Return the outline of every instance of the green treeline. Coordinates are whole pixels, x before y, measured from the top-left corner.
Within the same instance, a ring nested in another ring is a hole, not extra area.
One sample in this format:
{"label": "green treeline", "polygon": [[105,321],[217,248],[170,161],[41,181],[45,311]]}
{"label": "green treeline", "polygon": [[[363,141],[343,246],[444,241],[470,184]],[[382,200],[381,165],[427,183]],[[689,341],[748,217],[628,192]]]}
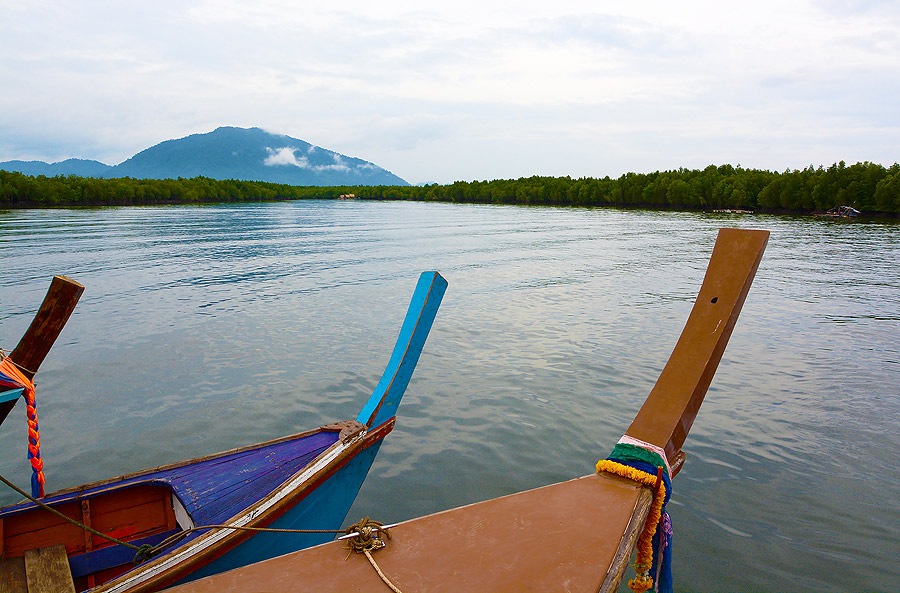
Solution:
{"label": "green treeline", "polygon": [[805,213],[824,211],[839,205],[849,205],[867,214],[900,215],[900,166],[896,163],[887,168],[879,164],[865,162],[847,166],[843,161],[828,167],[788,170],[782,173],[723,165],[643,174],[627,173],[618,178],[533,177],[505,180],[458,182],[446,185],[402,186],[356,186],[334,187],[294,186],[254,181],[216,180],[205,178],[153,180],[128,178],[102,179],[71,176],[45,177],[0,171],[0,208],[190,204],[306,199],[335,199],[344,194],[352,194],[361,199],[430,201],[530,205],[639,207],[688,210],[731,209]]}

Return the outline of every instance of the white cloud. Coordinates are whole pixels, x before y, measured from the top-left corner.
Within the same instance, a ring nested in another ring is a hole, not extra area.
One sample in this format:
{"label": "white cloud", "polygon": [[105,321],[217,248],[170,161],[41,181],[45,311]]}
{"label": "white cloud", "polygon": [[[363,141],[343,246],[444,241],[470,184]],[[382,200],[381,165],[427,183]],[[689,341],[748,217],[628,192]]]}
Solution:
{"label": "white cloud", "polygon": [[285,147],[274,149],[267,147],[266,149],[269,155],[264,161],[264,165],[269,166],[294,166],[303,169],[308,169],[309,165],[308,160],[302,156],[299,159],[296,155],[296,149],[289,147]]}
{"label": "white cloud", "polygon": [[[266,147],[268,155],[263,161],[265,166],[294,166],[303,169],[318,171],[334,170],[341,171],[349,171],[350,167],[347,165],[339,154],[332,154],[333,163],[325,165],[312,165],[306,156],[301,155],[297,155],[298,149],[291,147],[274,148]],[[311,155],[314,151],[312,146],[307,152]]]}

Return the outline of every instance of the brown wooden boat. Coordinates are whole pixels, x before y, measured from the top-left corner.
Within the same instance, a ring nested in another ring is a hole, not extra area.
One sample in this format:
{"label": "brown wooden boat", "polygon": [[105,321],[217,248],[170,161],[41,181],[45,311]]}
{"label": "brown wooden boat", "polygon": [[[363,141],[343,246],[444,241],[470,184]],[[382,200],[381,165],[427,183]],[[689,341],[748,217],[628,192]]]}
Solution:
{"label": "brown wooden boat", "polygon": [[[382,548],[362,555],[348,552],[347,542],[335,541],[174,587],[171,593],[265,593],[383,591],[393,590],[407,593],[476,591],[481,593],[540,591],[592,592],[616,591],[645,526],[656,527],[647,519],[661,496],[660,473],[646,484],[607,471],[410,520],[391,528]],[[768,231],[721,229],[702,286],[680,339],[656,384],[622,440],[640,444],[667,463],[673,477],[685,460],[682,448],[732,332],[768,240]],[[366,528],[362,536],[373,535]]]}

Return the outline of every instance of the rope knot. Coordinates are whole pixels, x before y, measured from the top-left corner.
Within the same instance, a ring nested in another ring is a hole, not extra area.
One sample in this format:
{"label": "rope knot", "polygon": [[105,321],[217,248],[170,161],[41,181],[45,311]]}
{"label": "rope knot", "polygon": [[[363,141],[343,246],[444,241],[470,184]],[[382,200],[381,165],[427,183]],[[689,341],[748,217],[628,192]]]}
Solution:
{"label": "rope knot", "polygon": [[347,546],[349,550],[357,553],[378,550],[386,546],[383,536],[387,539],[392,539],[389,530],[385,528],[383,523],[366,517],[361,520],[348,527],[345,534],[356,534],[347,540]]}
{"label": "rope knot", "polygon": [[363,553],[384,583],[395,593],[403,593],[385,574],[372,557],[372,552],[383,548],[387,545],[382,535],[391,540],[391,535],[383,523],[366,518],[348,527],[343,537],[348,539],[347,547],[351,552]]}
{"label": "rope knot", "polygon": [[153,557],[158,551],[157,547],[150,544],[143,544],[138,548],[133,560],[133,564],[136,566]]}

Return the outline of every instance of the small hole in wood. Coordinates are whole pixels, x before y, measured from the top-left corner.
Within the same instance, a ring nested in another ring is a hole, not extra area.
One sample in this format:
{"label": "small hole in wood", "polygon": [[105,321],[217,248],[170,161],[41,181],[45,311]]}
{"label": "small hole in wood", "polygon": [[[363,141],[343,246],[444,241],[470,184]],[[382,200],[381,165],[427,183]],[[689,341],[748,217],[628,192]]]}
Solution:
{"label": "small hole in wood", "polygon": [[718,298],[717,297],[713,297],[710,302],[713,304],[717,303]]}

